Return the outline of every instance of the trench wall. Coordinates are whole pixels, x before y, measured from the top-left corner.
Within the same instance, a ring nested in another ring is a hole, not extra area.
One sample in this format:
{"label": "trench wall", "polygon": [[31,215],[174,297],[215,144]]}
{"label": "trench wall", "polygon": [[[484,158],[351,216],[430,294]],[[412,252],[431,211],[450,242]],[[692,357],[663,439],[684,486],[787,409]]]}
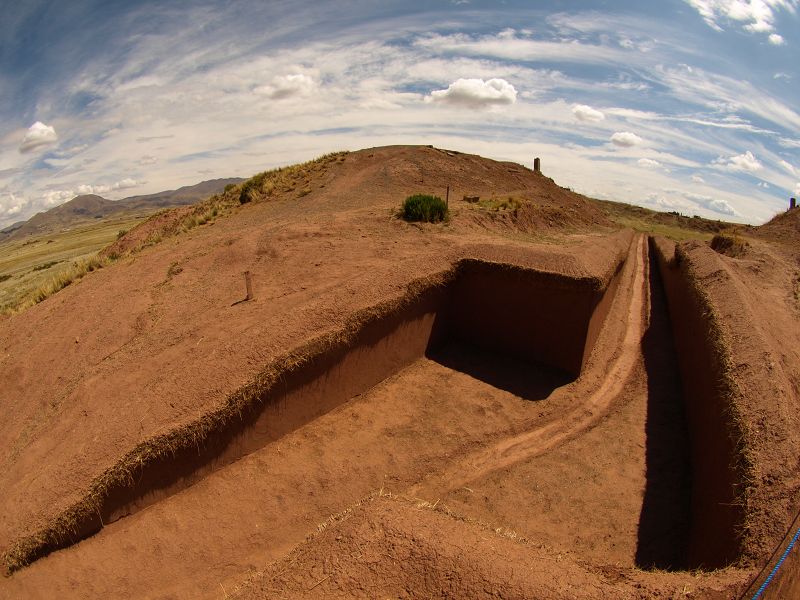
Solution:
{"label": "trench wall", "polygon": [[502,265],[466,259],[461,264],[459,275],[453,285],[453,294],[447,315],[449,335],[458,340],[500,353],[512,355],[528,362],[543,363],[569,373],[574,378],[578,377],[587,356],[593,347],[619,281],[619,268],[607,287],[601,287],[595,279],[577,279],[549,273],[531,271],[508,265]]}
{"label": "trench wall", "polygon": [[262,376],[262,383],[249,384],[246,402],[230,403],[206,424],[188,426],[185,432],[171,433],[171,440],[153,441],[146,453],[133,450],[118,473],[104,473],[104,481],[97,485],[92,501],[73,507],[50,528],[21,543],[10,568],[16,568],[95,533],[104,526],[186,488],[217,469],[231,463],[315,419],[370,388],[451,339],[531,362],[540,362],[578,376],[610,305],[622,265],[621,258],[614,278],[607,284],[591,278],[576,278],[476,260],[461,260],[452,271],[411,286],[405,298],[372,309],[348,322],[343,332],[326,335],[279,362],[278,372]]}
{"label": "trench wall", "polygon": [[674,243],[661,239],[650,238],[650,248],[655,254],[666,294],[684,394],[691,449],[691,522],[686,562],[690,568],[718,568],[735,562],[741,555],[740,533],[745,517],[743,507],[737,503],[737,491],[741,484],[736,467],[734,441],[736,434],[729,419],[731,398],[720,348],[716,343],[721,339],[710,308],[699,291],[686,262],[676,258]]}

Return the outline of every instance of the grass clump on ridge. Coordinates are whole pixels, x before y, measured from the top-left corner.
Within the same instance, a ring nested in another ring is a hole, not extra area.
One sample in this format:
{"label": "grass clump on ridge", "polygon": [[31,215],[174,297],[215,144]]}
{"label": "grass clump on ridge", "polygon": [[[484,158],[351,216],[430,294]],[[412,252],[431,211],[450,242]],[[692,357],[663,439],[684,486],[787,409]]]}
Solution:
{"label": "grass clump on ridge", "polygon": [[346,152],[334,152],[304,163],[269,170],[257,174],[240,185],[238,198],[240,205],[269,198],[277,193],[292,193],[299,187],[298,197],[304,196],[312,192],[309,179],[316,173],[337,162],[342,162],[345,158]]}
{"label": "grass clump on ridge", "polygon": [[423,194],[416,194],[406,198],[403,205],[401,216],[407,221],[418,221],[435,223],[446,220],[448,216],[448,208],[444,201],[439,197]]}
{"label": "grass clump on ridge", "polygon": [[711,248],[717,252],[732,257],[738,257],[745,254],[749,244],[745,241],[741,239],[737,232],[725,232],[714,235],[710,243]]}
{"label": "grass clump on ridge", "polygon": [[111,262],[108,258],[104,258],[97,256],[74,262],[69,268],[59,273],[53,277],[46,283],[40,286],[29,296],[28,300],[22,303],[17,310],[22,310],[31,306],[39,303],[71,284],[80,280],[88,273],[101,269],[106,266]]}

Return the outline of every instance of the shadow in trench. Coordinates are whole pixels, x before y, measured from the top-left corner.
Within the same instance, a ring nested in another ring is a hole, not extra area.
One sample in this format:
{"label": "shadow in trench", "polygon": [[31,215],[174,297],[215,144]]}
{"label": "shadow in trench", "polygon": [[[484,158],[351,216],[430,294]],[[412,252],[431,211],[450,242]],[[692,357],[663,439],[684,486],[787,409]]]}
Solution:
{"label": "shadow in trench", "polygon": [[639,567],[675,570],[686,567],[686,554],[690,524],[691,472],[689,439],[679,370],[666,299],[657,264],[651,255],[649,274],[651,309],[650,323],[642,341],[642,348],[648,388],[646,428],[646,486],[639,524],[636,563]]}
{"label": "shadow in trench", "polygon": [[452,340],[427,353],[428,358],[446,367],[466,374],[494,387],[511,393],[526,400],[536,401],[545,399],[556,389],[573,381],[575,377],[562,370],[542,364],[528,362],[506,355],[484,350],[471,345]]}

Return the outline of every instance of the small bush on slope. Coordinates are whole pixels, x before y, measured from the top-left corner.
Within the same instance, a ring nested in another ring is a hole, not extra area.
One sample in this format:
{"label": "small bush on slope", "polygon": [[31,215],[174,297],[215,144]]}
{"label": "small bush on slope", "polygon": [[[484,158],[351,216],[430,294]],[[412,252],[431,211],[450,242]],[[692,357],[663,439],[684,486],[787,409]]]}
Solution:
{"label": "small bush on slope", "polygon": [[419,221],[435,223],[445,220],[448,215],[448,208],[441,198],[430,195],[417,194],[407,197],[403,205],[402,216],[406,221]]}

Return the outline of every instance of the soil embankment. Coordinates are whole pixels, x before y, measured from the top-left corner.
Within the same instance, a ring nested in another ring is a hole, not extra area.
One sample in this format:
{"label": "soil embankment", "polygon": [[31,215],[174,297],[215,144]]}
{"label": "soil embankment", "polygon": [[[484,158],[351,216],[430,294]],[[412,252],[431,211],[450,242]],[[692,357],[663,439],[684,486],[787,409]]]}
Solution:
{"label": "soil embankment", "polygon": [[687,271],[688,266],[675,251],[675,245],[662,240],[651,241],[651,249],[656,255],[667,295],[675,344],[677,348],[691,440],[692,488],[692,524],[688,552],[688,564],[693,567],[718,568],[736,561],[742,553],[738,536],[745,519],[741,494],[746,483],[745,465],[737,462],[735,441],[743,437],[738,423],[732,419],[732,395],[736,393],[728,374],[728,357],[715,316],[698,286]]}

